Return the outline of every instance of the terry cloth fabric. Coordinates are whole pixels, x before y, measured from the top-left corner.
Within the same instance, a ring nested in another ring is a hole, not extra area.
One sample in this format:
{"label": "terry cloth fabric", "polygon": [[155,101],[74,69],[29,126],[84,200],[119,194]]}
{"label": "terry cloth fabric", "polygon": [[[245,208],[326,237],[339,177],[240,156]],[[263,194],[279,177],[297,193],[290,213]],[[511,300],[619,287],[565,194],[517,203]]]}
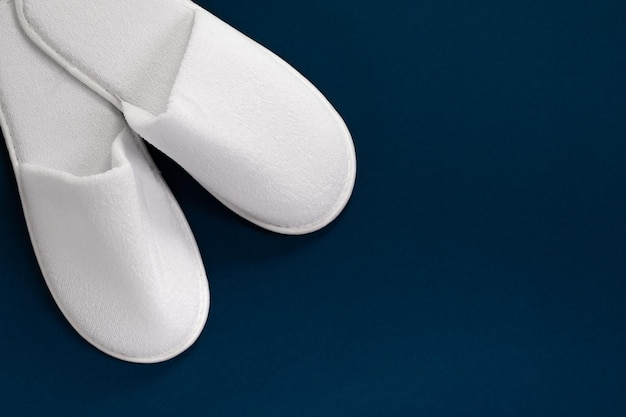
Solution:
{"label": "terry cloth fabric", "polygon": [[168,359],[187,349],[198,337],[207,318],[209,302],[208,286],[201,258],[189,227],[171,193],[156,170],[141,141],[126,125],[121,114],[112,106],[79,82],[32,44],[18,26],[13,1],[0,1],[0,121],[13,166],[32,243],[44,277],[57,305],[74,328],[94,346],[114,357],[133,362],[156,362]]}
{"label": "terry cloth fabric", "polygon": [[219,200],[245,218],[267,229],[288,234],[310,233],[326,225],[339,215],[349,200],[356,176],[356,160],[353,142],[346,126],[340,116],[317,89],[283,60],[193,3],[183,0],[152,0],[89,2],[78,0],[15,0],[22,27],[35,43],[71,73],[122,110],[130,126],[149,142],[174,159]]}

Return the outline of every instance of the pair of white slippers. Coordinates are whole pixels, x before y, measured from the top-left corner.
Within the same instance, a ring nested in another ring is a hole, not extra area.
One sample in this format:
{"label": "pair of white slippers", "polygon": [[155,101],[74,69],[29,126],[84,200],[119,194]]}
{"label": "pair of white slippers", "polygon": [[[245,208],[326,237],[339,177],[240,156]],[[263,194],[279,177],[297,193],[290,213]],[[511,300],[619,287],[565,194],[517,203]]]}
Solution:
{"label": "pair of white slippers", "polygon": [[342,119],[316,88],[278,57],[188,0],[0,0],[0,121],[14,169],[33,246],[48,287],[65,317],[84,338],[107,354],[127,361],[148,363],[168,360],[188,348],[198,337],[208,316],[209,292],[205,271],[196,243],[181,210],[154,165],[139,136],[175,160],[221,202],[241,216],[265,229],[286,234],[305,234],[324,227],[340,213],[350,197],[355,180],[356,164],[354,145]]}

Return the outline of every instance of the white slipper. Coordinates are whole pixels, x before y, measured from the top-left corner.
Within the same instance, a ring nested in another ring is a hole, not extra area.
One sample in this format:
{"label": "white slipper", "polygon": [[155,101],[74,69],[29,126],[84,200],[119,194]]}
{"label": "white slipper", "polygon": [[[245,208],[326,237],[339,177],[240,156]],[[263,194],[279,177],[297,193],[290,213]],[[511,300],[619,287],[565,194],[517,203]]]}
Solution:
{"label": "white slipper", "polygon": [[85,339],[104,352],[122,360],[146,363],[164,361],[182,352],[197,339],[207,318],[209,301],[208,285],[200,256],[189,227],[171,193],[159,175],[139,138],[131,133],[117,110],[62,69],[28,40],[18,25],[12,0],[0,0],[0,121],[15,173],[32,243],[44,277],[54,299],[69,322]]}
{"label": "white slipper", "polygon": [[245,218],[267,229],[286,234],[301,234],[315,231],[332,221],[343,209],[352,193],[356,172],[356,157],[351,137],[342,119],[317,89],[281,59],[188,0],[16,0],[19,19],[28,36],[41,48],[74,75],[123,111],[129,125],[145,139],[179,163],[220,201]]}

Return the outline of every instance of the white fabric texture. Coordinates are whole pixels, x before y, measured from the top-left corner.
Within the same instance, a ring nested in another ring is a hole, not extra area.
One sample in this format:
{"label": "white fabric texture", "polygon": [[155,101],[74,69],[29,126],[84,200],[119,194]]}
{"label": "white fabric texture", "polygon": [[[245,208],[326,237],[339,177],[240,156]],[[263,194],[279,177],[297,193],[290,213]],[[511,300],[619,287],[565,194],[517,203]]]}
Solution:
{"label": "white fabric texture", "polygon": [[[356,157],[351,137],[342,119],[318,90],[280,58],[191,2],[176,0],[152,0],[92,2],[77,0],[16,0],[23,28],[36,43],[69,71],[121,109],[131,127],[149,142],[174,159],[219,200],[245,218],[265,228],[282,233],[297,234],[312,232],[328,224],[342,211],[351,195],[356,175]],[[137,74],[150,73],[148,67],[132,63],[155,62],[160,49],[170,50],[181,44],[182,35],[165,42],[176,26],[189,39],[176,62],[177,53],[168,53],[155,71],[160,74],[175,74],[172,83],[155,84],[157,78],[148,75],[140,83],[133,81]],[[147,90],[155,97],[168,97],[165,103],[146,102]],[[126,71],[118,71],[114,68],[120,56],[126,57]],[[154,22],[167,28],[161,31]]]}
{"label": "white fabric texture", "polygon": [[187,349],[199,336],[208,315],[209,298],[208,285],[201,258],[189,227],[171,193],[159,175],[139,138],[130,131],[115,108],[76,80],[33,45],[18,27],[13,2],[0,2],[0,120],[13,165],[32,243],[44,277],[53,297],[66,318],[83,337],[103,352],[123,360],[146,363],[167,360]]}

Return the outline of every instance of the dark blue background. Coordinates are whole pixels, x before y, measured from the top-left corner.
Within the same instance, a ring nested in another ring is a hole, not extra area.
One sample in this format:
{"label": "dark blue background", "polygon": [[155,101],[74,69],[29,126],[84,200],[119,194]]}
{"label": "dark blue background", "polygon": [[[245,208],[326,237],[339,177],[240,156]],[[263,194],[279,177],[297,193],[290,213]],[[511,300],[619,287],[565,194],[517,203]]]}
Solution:
{"label": "dark blue background", "polygon": [[306,237],[285,237],[262,231],[229,213],[168,159],[154,155],[187,215],[207,265],[213,296],[209,323],[196,345],[183,355],[162,365],[132,365],[104,356],[81,339],[62,318],[48,293],[31,250],[7,153],[0,157],[0,415],[135,416],[552,416],[626,416],[626,3],[622,0],[574,1],[335,0],[209,0],[201,3],[212,12],[284,57],[325,93],[351,127],[359,157],[359,176],[352,202],[339,220],[324,231]]}

